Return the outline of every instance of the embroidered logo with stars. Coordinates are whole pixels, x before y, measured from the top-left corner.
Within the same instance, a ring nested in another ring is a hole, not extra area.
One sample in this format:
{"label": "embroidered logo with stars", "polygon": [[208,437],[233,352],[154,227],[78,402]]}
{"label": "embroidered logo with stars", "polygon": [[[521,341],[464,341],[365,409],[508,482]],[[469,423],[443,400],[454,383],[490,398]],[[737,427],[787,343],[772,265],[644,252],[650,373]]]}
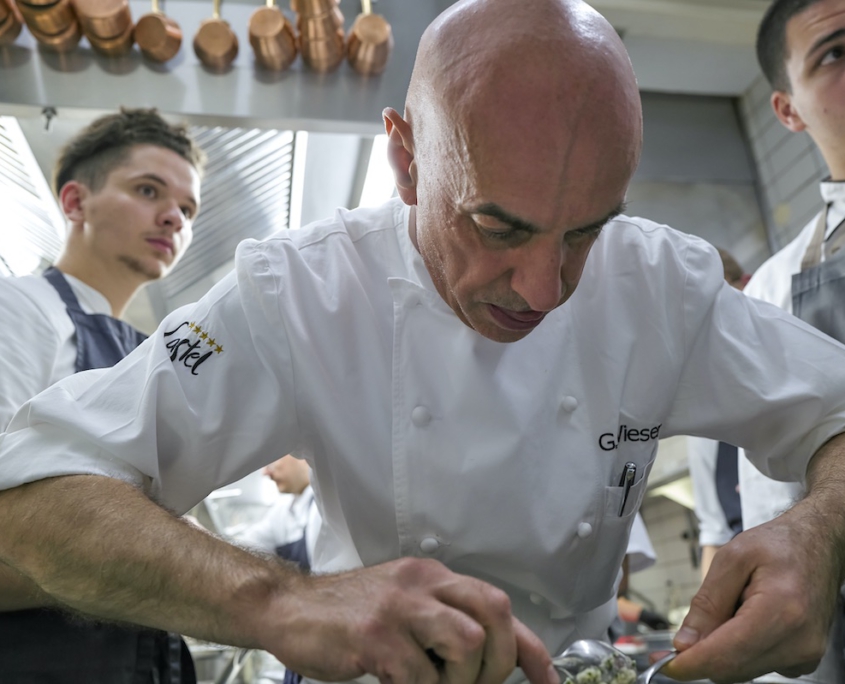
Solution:
{"label": "embroidered logo with stars", "polygon": [[[168,339],[165,346],[170,350],[171,361],[178,362],[191,370],[192,375],[198,375],[198,369],[207,359],[224,351],[223,345],[195,322],[185,321],[172,330],[163,332],[163,336]],[[185,336],[174,336],[178,333]]]}

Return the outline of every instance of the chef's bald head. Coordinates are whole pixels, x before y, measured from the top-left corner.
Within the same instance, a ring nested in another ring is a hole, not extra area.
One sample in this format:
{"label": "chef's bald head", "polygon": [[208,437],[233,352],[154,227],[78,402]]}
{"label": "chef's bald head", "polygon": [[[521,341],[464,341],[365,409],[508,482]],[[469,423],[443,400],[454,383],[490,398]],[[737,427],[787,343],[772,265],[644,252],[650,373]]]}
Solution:
{"label": "chef's bald head", "polygon": [[573,132],[588,120],[615,138],[614,144],[629,147],[631,172],[638,159],[641,137],[641,116],[640,99],[631,63],[618,34],[602,16],[581,0],[531,0],[514,7],[513,0],[465,0],[452,6],[432,23],[422,36],[408,93],[406,112],[418,144],[432,132],[434,141],[443,133],[454,133],[455,119],[468,117],[474,125],[484,120],[484,128],[492,132],[500,124],[517,136],[523,134],[520,123],[530,127],[555,126]]}

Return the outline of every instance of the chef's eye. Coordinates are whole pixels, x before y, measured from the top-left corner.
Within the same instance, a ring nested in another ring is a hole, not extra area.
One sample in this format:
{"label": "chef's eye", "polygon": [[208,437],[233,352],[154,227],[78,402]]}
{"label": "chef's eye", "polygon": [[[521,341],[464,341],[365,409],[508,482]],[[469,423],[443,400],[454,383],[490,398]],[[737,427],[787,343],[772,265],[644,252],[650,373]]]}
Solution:
{"label": "chef's eye", "polygon": [[598,226],[569,231],[566,235],[566,241],[570,244],[582,244],[593,241],[598,237],[602,230],[602,226]]}
{"label": "chef's eye", "polygon": [[824,66],[825,65],[830,64],[842,58],[843,54],[843,48],[840,46],[836,46],[824,53],[820,62],[820,65]]}

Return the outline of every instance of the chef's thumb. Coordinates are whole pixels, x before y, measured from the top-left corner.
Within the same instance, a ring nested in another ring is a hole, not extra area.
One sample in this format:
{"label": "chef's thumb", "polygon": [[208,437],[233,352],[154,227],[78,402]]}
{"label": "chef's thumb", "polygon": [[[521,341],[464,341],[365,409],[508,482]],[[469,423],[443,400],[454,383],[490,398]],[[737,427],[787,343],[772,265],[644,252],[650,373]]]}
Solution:
{"label": "chef's thumb", "polygon": [[690,609],[674,639],[674,647],[681,652],[692,647],[734,616],[749,578],[745,573],[727,563],[717,563],[717,556],[699,590],[691,601]]}

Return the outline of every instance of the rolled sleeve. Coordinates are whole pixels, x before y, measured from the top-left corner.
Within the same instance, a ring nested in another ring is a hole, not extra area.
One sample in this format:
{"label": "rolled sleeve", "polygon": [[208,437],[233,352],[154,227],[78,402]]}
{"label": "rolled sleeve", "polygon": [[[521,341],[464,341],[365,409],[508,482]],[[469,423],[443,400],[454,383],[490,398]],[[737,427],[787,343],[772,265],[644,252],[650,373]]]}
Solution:
{"label": "rolled sleeve", "polygon": [[149,339],[113,368],[84,372],[63,380],[28,402],[13,419],[8,433],[0,437],[0,488],[8,488],[38,479],[60,475],[93,474],[119,478],[141,486],[150,497],[178,513],[186,511],[213,490],[238,479],[292,450],[298,436],[291,361],[279,306],[278,284],[261,250],[249,245],[238,249],[237,271],[219,283],[199,302],[171,313]]}
{"label": "rolled sleeve", "polygon": [[747,297],[723,283],[714,284],[715,251],[694,246],[690,256],[690,274],[685,293],[687,357],[667,426],[667,434],[685,434],[705,437],[743,447],[751,461],[766,475],[782,481],[803,481],[809,460],[823,443],[845,430],[845,347],[775,306]]}

